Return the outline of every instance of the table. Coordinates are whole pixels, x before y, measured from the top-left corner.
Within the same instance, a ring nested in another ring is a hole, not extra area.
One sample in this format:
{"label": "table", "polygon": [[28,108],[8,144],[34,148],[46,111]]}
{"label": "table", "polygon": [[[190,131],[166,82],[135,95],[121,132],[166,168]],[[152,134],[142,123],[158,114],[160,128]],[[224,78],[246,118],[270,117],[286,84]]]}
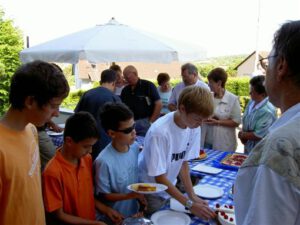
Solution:
{"label": "table", "polygon": [[[192,161],[194,160],[189,161],[190,168],[191,168],[201,163],[202,165],[202,163],[209,166],[214,166],[213,163],[216,160],[223,154],[224,154],[224,151],[208,149],[205,149],[206,155],[207,153],[207,158],[203,160],[199,161]],[[222,169],[224,170],[220,173],[213,176],[224,178],[232,179],[234,180],[237,174],[237,172],[238,171]],[[207,174],[196,171],[190,170],[191,171],[191,175],[194,176],[201,178],[204,176],[207,176]]]}
{"label": "table", "polygon": [[[224,192],[224,195],[220,198],[212,200],[208,200],[209,206],[213,209],[218,202],[221,205],[225,204],[229,204],[233,205],[233,199],[231,199],[229,194],[231,189],[234,182],[234,179],[224,178],[216,176],[208,175],[207,175],[203,178],[202,178],[198,185],[201,184],[208,184],[222,188]],[[201,223],[199,224],[204,224],[208,225],[209,223],[204,221],[197,217],[192,215],[190,215],[191,219],[192,220],[191,225],[195,225]]]}
{"label": "table", "polygon": [[[237,173],[237,171],[223,169],[223,171],[216,175],[210,175],[203,173],[191,170],[191,175],[194,176],[201,178],[200,182],[195,186],[200,185],[207,184],[219,187],[223,189],[224,193],[224,195],[220,198],[212,200],[208,200],[209,206],[213,209],[218,202],[220,205],[227,204],[232,204],[233,206],[233,199],[230,198],[230,194],[229,194],[236,177]],[[222,151],[209,149],[205,149],[205,151],[208,156],[207,158],[201,161],[189,161],[190,169],[198,164],[202,163],[209,166],[213,166],[213,161],[218,159],[224,152]],[[207,225],[212,224],[197,217],[192,215],[190,215],[191,221],[190,225],[196,225],[203,224]]]}
{"label": "table", "polygon": [[63,142],[63,135],[57,135],[53,136],[50,136],[50,137],[52,140],[53,144],[57,147],[58,147],[62,146]]}

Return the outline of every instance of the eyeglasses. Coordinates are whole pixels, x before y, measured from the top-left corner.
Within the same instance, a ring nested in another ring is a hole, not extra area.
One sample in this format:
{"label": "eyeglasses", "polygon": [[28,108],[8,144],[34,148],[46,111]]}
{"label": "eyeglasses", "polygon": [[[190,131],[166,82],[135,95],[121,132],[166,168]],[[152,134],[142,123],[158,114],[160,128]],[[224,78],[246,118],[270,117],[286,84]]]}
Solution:
{"label": "eyeglasses", "polygon": [[276,57],[279,55],[270,55],[272,56],[265,57],[259,60],[261,67],[266,71],[268,67],[269,63],[269,58]]}
{"label": "eyeglasses", "polygon": [[115,131],[124,133],[125,134],[130,134],[135,128],[135,122],[132,126],[121,130],[115,130]]}

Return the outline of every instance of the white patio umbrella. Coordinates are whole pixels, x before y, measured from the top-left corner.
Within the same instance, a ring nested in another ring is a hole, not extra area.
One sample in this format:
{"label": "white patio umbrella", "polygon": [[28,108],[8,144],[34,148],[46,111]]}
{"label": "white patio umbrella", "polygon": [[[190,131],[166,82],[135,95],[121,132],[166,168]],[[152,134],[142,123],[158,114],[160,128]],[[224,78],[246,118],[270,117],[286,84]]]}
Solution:
{"label": "white patio umbrella", "polygon": [[38,59],[50,62],[56,62],[77,64],[79,60],[86,60],[92,63],[98,63],[102,62],[106,63],[115,62],[145,62],[168,63],[175,61],[192,61],[201,60],[206,57],[206,53],[204,49],[200,47],[185,43],[160,37],[155,35],[144,32],[119,23],[113,18],[106,24],[100,25],[52,40],[48,42],[25,49],[20,54],[21,61],[25,63]]}

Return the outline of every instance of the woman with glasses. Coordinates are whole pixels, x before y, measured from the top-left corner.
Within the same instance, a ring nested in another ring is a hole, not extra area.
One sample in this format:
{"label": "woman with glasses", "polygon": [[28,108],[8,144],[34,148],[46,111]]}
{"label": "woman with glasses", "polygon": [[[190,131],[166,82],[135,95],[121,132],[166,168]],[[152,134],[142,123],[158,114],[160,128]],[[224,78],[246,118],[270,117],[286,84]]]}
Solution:
{"label": "woman with glasses", "polygon": [[224,69],[220,68],[216,68],[209,72],[208,76],[209,86],[214,96],[214,114],[212,118],[205,120],[203,126],[201,126],[202,134],[201,141],[205,148],[217,149],[232,152],[236,150],[237,146],[236,127],[238,127],[241,121],[241,111],[239,101],[237,96],[231,93],[225,89],[225,85],[227,80],[227,74]]}
{"label": "woman with glasses", "polygon": [[245,153],[249,153],[252,149],[267,133],[269,128],[277,118],[276,114],[276,110],[274,106],[269,102],[266,91],[264,86],[265,76],[259,75],[260,76],[253,77],[250,81],[250,94],[251,100],[246,107],[243,117],[242,122],[243,125],[242,130],[238,133],[238,137],[245,146],[244,149]]}

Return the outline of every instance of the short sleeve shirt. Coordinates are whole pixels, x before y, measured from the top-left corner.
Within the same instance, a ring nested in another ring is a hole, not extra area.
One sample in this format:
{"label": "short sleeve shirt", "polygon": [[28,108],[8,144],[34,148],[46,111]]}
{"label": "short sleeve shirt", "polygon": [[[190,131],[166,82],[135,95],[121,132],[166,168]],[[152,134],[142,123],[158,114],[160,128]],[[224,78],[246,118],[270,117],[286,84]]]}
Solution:
{"label": "short sleeve shirt", "polygon": [[[185,87],[188,87],[183,83],[185,82],[182,82],[178,84],[173,88],[172,93],[169,99],[169,104],[172,104],[177,105],[177,104],[180,94]],[[197,86],[205,88],[209,90],[210,90],[207,84],[200,80],[196,80],[198,81],[193,85],[190,86]]]}
{"label": "short sleeve shirt", "polygon": [[[147,133],[144,142],[144,148],[139,157],[139,178],[141,182],[155,182],[155,177],[166,173],[167,178],[174,185],[176,184],[178,175],[182,166],[183,162],[195,158],[199,156],[200,142],[200,127],[192,129],[188,128],[183,129],[177,126],[174,121],[174,112],[171,112],[160,118],[153,123]],[[159,196],[166,198],[171,197],[166,193],[160,193]]]}
{"label": "short sleeve shirt", "polygon": [[15,224],[41,225],[45,224],[45,216],[42,198],[40,167],[40,159],[36,127],[32,124],[28,124],[23,131],[16,131],[5,126],[0,123],[0,224],[6,225]]}
{"label": "short sleeve shirt", "polygon": [[[100,193],[128,193],[130,192],[127,187],[129,185],[138,182],[138,163],[139,145],[136,143],[132,144],[127,152],[119,152],[110,144],[101,152],[94,162],[95,178],[95,190],[97,196]],[[105,201],[104,203],[108,205],[122,214],[127,217],[132,215],[138,212],[138,204],[136,199],[131,199],[127,200],[113,202]]]}
{"label": "short sleeve shirt", "polygon": [[62,207],[65,213],[87,219],[94,220],[96,216],[95,209],[93,185],[92,170],[92,159],[89,154],[81,158],[78,166],[72,164],[64,159],[59,149],[54,157],[54,158],[49,161],[43,173],[43,192],[45,208],[47,212],[52,212]]}
{"label": "short sleeve shirt", "polygon": [[154,108],[154,103],[158,100],[160,100],[160,97],[156,87],[152,82],[145,80],[139,79],[134,89],[129,85],[128,85],[122,90],[121,97],[122,101],[133,111],[135,120],[147,118],[151,116],[153,112]]}

